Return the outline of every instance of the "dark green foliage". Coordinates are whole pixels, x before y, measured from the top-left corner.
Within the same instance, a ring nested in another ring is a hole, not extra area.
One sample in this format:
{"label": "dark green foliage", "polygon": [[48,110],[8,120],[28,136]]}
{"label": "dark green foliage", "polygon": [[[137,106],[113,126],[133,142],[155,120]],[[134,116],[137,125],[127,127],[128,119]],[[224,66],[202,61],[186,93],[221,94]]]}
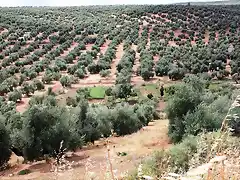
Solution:
{"label": "dark green foliage", "polygon": [[78,103],[82,98],[87,99],[90,95],[90,89],[88,88],[80,88],[77,90],[77,94],[76,96]]}
{"label": "dark green foliage", "polygon": [[33,94],[35,90],[34,86],[33,85],[26,82],[25,81],[22,85],[22,90],[21,88],[22,93],[27,95],[28,97],[30,93]]}
{"label": "dark green foliage", "polygon": [[16,90],[14,90],[14,91],[9,93],[8,96],[8,100],[11,101],[16,102],[20,100],[21,102],[22,97],[22,93],[20,91]]}
{"label": "dark green foliage", "polygon": [[34,86],[36,90],[40,90],[44,89],[44,85],[40,80],[36,79],[34,79],[33,83],[33,87]]}
{"label": "dark green foliage", "polygon": [[67,106],[71,106],[76,107],[77,105],[77,103],[76,99],[71,97],[67,97],[66,100],[66,104]]}
{"label": "dark green foliage", "polygon": [[61,76],[60,82],[63,87],[71,87],[72,82],[71,81],[70,77],[68,76],[63,76],[62,78]]}
{"label": "dark green foliage", "polygon": [[[148,81],[158,76],[168,76],[173,80],[183,80],[183,84],[166,87],[165,100],[169,100],[167,111],[170,123],[169,128],[169,135],[175,143],[189,134],[196,135],[203,131],[213,131],[219,128],[221,121],[226,113],[233,88],[226,86],[216,88],[210,83],[210,79],[224,80],[229,78],[229,72],[226,68],[230,59],[231,74],[238,73],[240,69],[239,59],[240,55],[239,34],[237,30],[239,23],[239,7],[225,6],[203,8],[199,6],[160,6],[146,5],[144,6],[116,6],[56,8],[1,8],[0,62],[0,94],[2,98],[0,102],[0,112],[4,117],[6,126],[9,131],[12,145],[31,159],[37,159],[47,153],[53,155],[52,151],[58,149],[61,140],[64,140],[64,145],[69,150],[79,147],[83,144],[82,139],[86,143],[110,135],[112,128],[117,134],[122,135],[134,132],[151,121],[156,108],[154,104],[156,97],[151,94],[143,100],[132,106],[118,103],[138,94],[133,88],[134,79],[135,75],[141,76],[144,80]],[[21,100],[21,94],[18,90],[20,85],[23,94],[30,95],[36,90],[44,89],[43,83],[49,84],[53,81],[60,81],[63,87],[68,87],[86,77],[88,73],[93,74],[99,74],[103,77],[107,77],[115,61],[119,63],[116,66],[116,86],[106,89],[105,93],[110,100],[108,106],[102,105],[89,105],[86,100],[91,96],[105,98],[104,90],[98,93],[95,88],[86,88],[78,90],[76,97],[68,98],[66,104],[73,107],[58,107],[58,102],[53,91],[49,87],[46,97],[34,97],[29,101],[30,109],[23,115],[16,112],[16,102]],[[177,167],[188,169],[186,162],[192,151],[187,148],[175,150],[172,154]],[[188,76],[188,74],[197,74],[202,73],[207,77],[203,82],[194,76]],[[234,118],[231,125],[238,132],[239,120]],[[209,33],[209,42],[205,43],[205,32]],[[124,50],[123,57],[119,58],[122,45]],[[62,76],[62,71],[67,71],[68,75]],[[42,76],[42,82],[37,80],[38,76]],[[7,28],[8,32],[1,32]],[[4,99],[12,101],[7,103]]]}
{"label": "dark green foliage", "polygon": [[75,75],[77,77],[81,79],[83,79],[85,77],[85,73],[83,69],[81,68],[80,68],[76,70]]}
{"label": "dark green foliage", "polygon": [[101,77],[106,77],[110,75],[111,73],[111,71],[109,70],[101,70],[103,71],[99,71],[101,72],[99,73]]}
{"label": "dark green foliage", "polygon": [[31,173],[31,170],[27,169],[25,169],[20,171],[19,170],[18,175],[25,175]]}
{"label": "dark green foliage", "polygon": [[1,114],[0,119],[0,150],[1,154],[0,159],[0,169],[4,167],[10,158],[11,154],[10,148],[11,146],[9,133],[6,128],[4,124],[4,118]]}
{"label": "dark green foliage", "polygon": [[171,97],[168,102],[166,110],[169,120],[169,135],[174,142],[179,142],[185,136],[190,134],[192,135],[196,135],[203,131],[213,131],[219,129],[221,125],[221,122],[226,114],[230,105],[231,99],[227,95],[223,95],[213,94],[206,91],[205,86],[206,82],[202,79],[195,76],[190,76],[184,79],[185,83],[175,86],[173,90],[168,89],[166,93],[170,93]]}
{"label": "dark green foliage", "polygon": [[[23,151],[25,156],[28,160],[32,160],[41,157],[45,154],[54,155],[54,151],[56,151],[59,149],[60,143],[63,139],[64,143],[64,147],[69,148],[75,149],[77,146],[81,146],[81,141],[82,143],[81,137],[78,137],[78,140],[74,136],[74,131],[72,135],[71,132],[73,131],[72,126],[67,120],[67,114],[66,110],[58,107],[38,105],[39,106],[32,106],[24,115],[23,129],[24,137],[26,144]],[[74,142],[74,145],[70,144]],[[76,143],[77,140],[79,143]]]}
{"label": "dark green foliage", "polygon": [[123,84],[117,84],[114,89],[114,92],[113,92],[116,97],[121,98],[127,98],[129,95],[130,97],[130,95],[132,91],[132,85],[130,83],[127,83]]}
{"label": "dark green foliage", "polygon": [[106,89],[105,92],[106,96],[112,96],[113,91],[114,90],[110,87]]}
{"label": "dark green foliage", "polygon": [[119,135],[131,134],[131,133],[135,132],[141,128],[142,126],[141,122],[138,118],[136,114],[134,113],[134,109],[128,105],[118,105],[113,111],[114,117],[113,124],[113,128],[115,132]]}
{"label": "dark green foliage", "polygon": [[87,68],[88,68],[88,70],[91,74],[95,74],[99,73],[99,66],[97,64],[93,63],[92,63],[90,64],[89,64]]}

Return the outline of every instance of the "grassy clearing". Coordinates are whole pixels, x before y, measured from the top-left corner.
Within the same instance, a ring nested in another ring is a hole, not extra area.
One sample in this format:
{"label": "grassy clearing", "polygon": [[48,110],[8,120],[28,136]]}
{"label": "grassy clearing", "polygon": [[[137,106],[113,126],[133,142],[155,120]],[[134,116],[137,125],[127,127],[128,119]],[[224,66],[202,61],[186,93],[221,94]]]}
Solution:
{"label": "grassy clearing", "polygon": [[151,93],[155,96],[159,96],[159,88],[158,84],[146,84],[140,87],[140,91],[141,95],[146,96],[146,95]]}
{"label": "grassy clearing", "polygon": [[96,87],[91,87],[90,90],[90,98],[95,99],[104,99],[105,97],[105,95],[106,87],[98,86]]}

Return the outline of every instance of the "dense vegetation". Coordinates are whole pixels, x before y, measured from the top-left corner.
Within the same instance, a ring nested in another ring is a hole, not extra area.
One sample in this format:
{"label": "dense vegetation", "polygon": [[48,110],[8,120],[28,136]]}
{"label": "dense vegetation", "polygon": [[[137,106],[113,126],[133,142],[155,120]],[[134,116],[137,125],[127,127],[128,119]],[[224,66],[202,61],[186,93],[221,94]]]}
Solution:
{"label": "dense vegetation", "polygon": [[118,135],[123,135],[135,132],[152,120],[155,112],[155,102],[151,100],[143,100],[133,106],[123,102],[114,106],[109,107],[105,105],[90,105],[85,98],[84,90],[80,90],[78,94],[78,101],[76,107],[60,107],[57,103],[55,96],[51,95],[45,97],[35,96],[30,101],[30,106],[28,110],[22,114],[16,112],[14,104],[8,104],[3,98],[1,101],[1,112],[2,116],[1,121],[1,149],[2,147],[1,165],[7,161],[10,155],[9,149],[12,149],[16,154],[24,156],[28,160],[34,160],[43,158],[46,155],[55,156],[54,152],[59,149],[60,142],[64,140],[64,147],[70,150],[74,150],[82,147],[85,143],[94,141],[102,137],[107,137],[112,134],[112,130]]}
{"label": "dense vegetation", "polygon": [[[10,99],[14,101],[21,100],[21,94],[28,95],[43,88],[44,84],[49,84],[53,81],[60,81],[64,87],[70,87],[80,79],[84,79],[91,74],[100,74],[103,78],[108,76],[112,68],[111,63],[116,57],[116,51],[120,43],[123,43],[124,54],[117,66],[117,72],[126,74],[130,83],[132,73],[139,75],[145,80],[150,80],[155,76],[168,76],[173,80],[183,79],[184,75],[190,73],[194,74],[208,72],[212,78],[222,79],[239,71],[238,55],[239,51],[239,15],[238,6],[214,6],[210,7],[192,6],[114,6],[108,7],[38,8],[1,8],[0,47],[1,70],[0,79],[1,86],[0,94],[4,95],[13,92]],[[135,73],[132,69],[136,63],[135,58],[138,53],[140,64]],[[100,48],[107,45],[107,51],[103,54]],[[21,90],[16,98],[17,93],[14,89]],[[67,71],[67,76],[61,74]],[[116,84],[121,84],[117,79]],[[87,46],[92,47],[87,50]],[[228,67],[231,59],[230,68]]]}
{"label": "dense vegetation", "polygon": [[[46,155],[55,156],[61,141],[64,140],[64,147],[73,151],[87,143],[111,135],[112,131],[118,135],[123,135],[135,132],[153,120],[156,115],[156,97],[151,94],[144,98],[139,98],[139,93],[133,84],[135,76],[141,76],[144,81],[155,81],[167,76],[171,81],[182,80],[179,84],[167,88],[165,97],[168,102],[166,111],[169,122],[169,136],[174,144],[183,141],[184,148],[190,143],[184,138],[190,135],[195,136],[202,132],[218,130],[235,96],[235,89],[228,83],[214,85],[213,80],[226,80],[232,75],[240,72],[240,43],[239,38],[240,6],[160,6],[107,6],[50,8],[46,7],[33,8],[0,8],[0,136],[0,167],[8,161],[12,151],[30,161],[41,159]],[[56,95],[61,95],[51,88],[57,81],[63,88],[63,94],[75,85],[80,84],[73,96],[67,97],[64,105],[59,103]],[[91,76],[100,77],[99,84],[103,81],[112,80],[107,83],[108,88],[99,87],[83,88],[81,83],[87,81]],[[183,161],[172,159],[172,165],[177,161],[176,172],[180,167],[187,171],[189,167],[185,160],[197,149],[195,143],[189,153],[185,156]],[[16,107],[21,104],[23,98],[31,97],[28,108],[22,113],[17,112]],[[239,118],[234,118],[230,124],[236,134],[239,134]],[[92,98],[103,99],[107,96],[105,104],[91,104],[87,101]],[[128,102],[131,97],[136,97],[136,101],[132,104]],[[44,96],[36,96],[34,92],[44,92]],[[169,154],[177,156],[174,150]],[[189,152],[180,148],[179,152]]]}
{"label": "dense vegetation", "polygon": [[[234,153],[238,152],[239,146],[239,119],[238,115],[239,111],[239,100],[237,97],[239,94],[239,90],[227,83],[218,82],[218,83],[205,80],[205,79],[191,75],[184,78],[183,83],[171,86],[167,89],[168,95],[168,105],[166,110],[169,120],[169,136],[175,144],[168,149],[156,151],[151,157],[147,157],[143,162],[143,173],[155,177],[161,177],[168,176],[168,173],[178,173],[183,174],[191,168],[197,167],[209,161],[209,158],[212,158],[219,154],[226,154],[230,157],[235,158]],[[226,115],[228,115],[230,131],[222,135],[219,130]],[[136,179],[136,174],[131,174],[128,179]],[[230,173],[229,178],[234,176]],[[195,172],[202,175],[200,170],[200,172]]]}

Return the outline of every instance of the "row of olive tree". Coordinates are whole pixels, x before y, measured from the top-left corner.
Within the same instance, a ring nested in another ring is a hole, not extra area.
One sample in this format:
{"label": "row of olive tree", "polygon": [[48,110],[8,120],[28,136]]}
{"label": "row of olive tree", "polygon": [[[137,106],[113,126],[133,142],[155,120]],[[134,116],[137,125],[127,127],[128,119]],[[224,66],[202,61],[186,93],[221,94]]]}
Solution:
{"label": "row of olive tree", "polygon": [[83,94],[79,90],[78,95],[79,95],[76,107],[68,108],[58,106],[55,97],[51,95],[43,97],[34,96],[29,103],[30,107],[22,115],[16,112],[14,104],[9,104],[3,99],[1,99],[1,110],[2,114],[1,118],[0,129],[2,135],[0,139],[1,147],[3,153],[1,156],[1,166],[8,161],[10,155],[9,150],[13,150],[16,154],[24,156],[28,160],[42,159],[47,154],[51,156],[55,156],[55,152],[59,149],[60,142],[64,140],[64,147],[70,150],[75,150],[82,147],[82,145],[88,142],[94,143],[94,141],[102,137],[107,137],[111,134],[112,130],[119,135],[129,134],[137,131],[143,126],[147,125],[149,121],[153,120],[153,115],[155,111],[154,102],[150,101],[143,103],[135,104],[133,107],[126,103],[118,104],[114,107],[109,108],[104,105],[89,105]]}

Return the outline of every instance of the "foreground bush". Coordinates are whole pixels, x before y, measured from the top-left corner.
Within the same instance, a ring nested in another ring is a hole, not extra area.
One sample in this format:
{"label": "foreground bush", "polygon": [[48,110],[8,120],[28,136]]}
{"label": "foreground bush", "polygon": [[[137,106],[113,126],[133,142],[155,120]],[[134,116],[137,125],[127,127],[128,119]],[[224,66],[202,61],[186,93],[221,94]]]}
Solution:
{"label": "foreground bush", "polygon": [[[218,132],[203,133],[199,136],[194,137],[190,136],[184,139],[181,143],[174,145],[168,150],[163,150],[155,152],[150,158],[144,160],[142,166],[142,174],[150,176],[154,178],[162,178],[167,177],[169,173],[178,173],[179,175],[183,175],[184,178],[186,174],[187,179],[193,179],[197,176],[202,178],[199,179],[206,179],[208,175],[208,177],[212,177],[212,179],[219,179],[223,177],[230,179],[239,177],[239,167],[240,163],[239,158],[239,153],[238,149],[240,148],[239,143],[240,142],[239,138],[232,136],[232,134],[228,132],[221,133],[220,131],[216,131]],[[210,174],[206,164],[211,159],[215,158],[219,155],[223,155],[226,157],[227,161],[224,162],[225,166],[219,166],[215,163],[211,163],[212,171]],[[129,176],[129,179],[138,179],[138,174]],[[193,169],[192,176],[188,177],[188,172],[191,172]],[[195,168],[199,168],[196,172]]]}
{"label": "foreground bush", "polygon": [[[132,106],[127,103],[116,104],[116,105],[110,107],[103,105],[90,105],[85,97],[89,94],[89,89],[79,89],[76,99],[68,100],[68,104],[73,106],[63,107],[58,106],[56,97],[52,95],[37,97],[39,96],[33,96],[29,102],[29,109],[22,114],[13,111],[15,107],[10,104],[12,103],[7,104],[3,101],[0,101],[3,115],[3,121],[6,125],[7,129],[9,129],[10,137],[8,137],[8,131],[2,130],[5,135],[1,136],[5,145],[1,146],[5,148],[6,151],[11,148],[14,152],[20,156],[24,156],[25,159],[31,161],[41,159],[46,155],[55,157],[59,149],[60,142],[63,141],[63,146],[68,150],[75,150],[82,147],[85,143],[92,142],[92,143],[102,137],[109,137],[113,131],[118,135],[123,135],[130,134],[137,131],[142,127],[148,124],[153,118],[155,111],[153,100],[143,101]],[[8,160],[7,151],[3,161]],[[6,141],[10,138],[12,141]]]}
{"label": "foreground bush", "polygon": [[54,152],[58,150],[61,142],[63,139],[65,148],[70,149],[75,149],[82,146],[82,141],[81,136],[76,136],[76,130],[75,125],[68,121],[68,115],[65,109],[59,107],[40,105],[36,106],[33,106],[24,114],[23,129],[22,129],[24,136],[23,136],[25,144],[23,151],[25,157],[29,160],[33,160],[44,156],[42,155],[47,154],[55,156]]}
{"label": "foreground bush", "polygon": [[11,154],[10,147],[11,146],[9,133],[8,132],[4,124],[4,120],[2,119],[5,117],[0,116],[0,150],[1,154],[0,159],[0,171],[2,167],[3,169],[3,166],[7,163],[10,158]]}
{"label": "foreground bush", "polygon": [[[193,76],[184,79],[184,83],[176,86],[172,89],[168,88],[169,95],[169,99],[168,104],[166,110],[167,115],[169,119],[169,135],[173,142],[177,142],[181,141],[184,136],[192,135],[196,135],[204,131],[214,131],[220,128],[222,121],[227,113],[230,106],[233,100],[231,95],[227,94],[222,94],[218,92],[214,93],[210,92],[206,89],[205,90],[206,85],[204,80],[203,80]],[[231,93],[232,91],[228,91]]]}
{"label": "foreground bush", "polygon": [[189,163],[192,158],[193,154],[197,151],[197,140],[194,136],[189,136],[184,140],[180,143],[175,145],[168,150],[162,150],[154,152],[154,154],[143,162],[143,174],[148,175],[154,177],[162,177],[168,173],[171,172],[176,172],[174,173],[181,172],[185,172],[189,167]]}

